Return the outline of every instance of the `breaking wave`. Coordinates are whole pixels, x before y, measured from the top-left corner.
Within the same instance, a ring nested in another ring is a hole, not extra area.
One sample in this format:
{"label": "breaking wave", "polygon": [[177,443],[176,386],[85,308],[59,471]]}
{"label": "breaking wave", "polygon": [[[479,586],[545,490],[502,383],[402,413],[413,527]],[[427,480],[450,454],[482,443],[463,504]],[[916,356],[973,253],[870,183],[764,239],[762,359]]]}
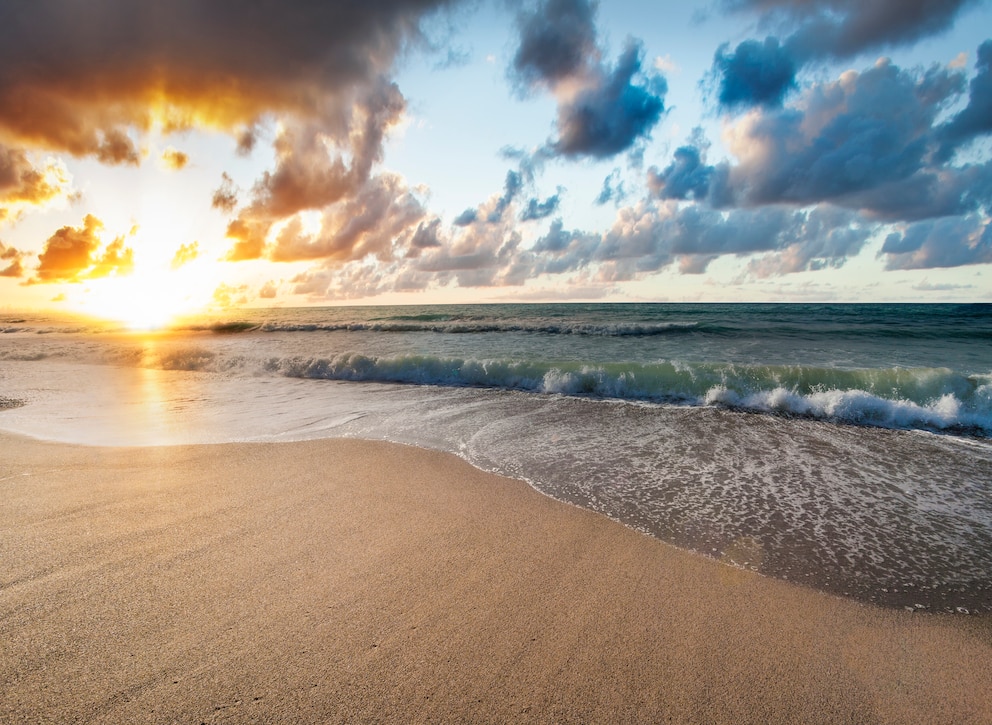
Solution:
{"label": "breaking wave", "polygon": [[448,334],[521,333],[610,337],[633,337],[667,335],[700,331],[700,323],[692,322],[641,323],[611,323],[595,324],[574,322],[536,323],[463,319],[433,319],[441,316],[412,316],[408,319],[393,319],[386,321],[317,322],[309,323],[266,322],[258,324],[243,322],[190,328],[215,332],[247,332],[251,331],[272,332],[386,332],[390,333],[425,332]]}
{"label": "breaking wave", "polygon": [[968,433],[992,437],[992,376],[966,376],[943,368],[842,370],[799,366],[745,366],[668,362],[646,365],[621,364],[609,365],[558,364],[508,360],[481,360],[419,356],[376,357],[350,353],[327,358],[271,359],[264,364],[265,371],[296,378],[450,386],[469,386],[519,390],[528,392],[688,405],[716,405],[758,412],[801,416],[840,422],[887,427]]}

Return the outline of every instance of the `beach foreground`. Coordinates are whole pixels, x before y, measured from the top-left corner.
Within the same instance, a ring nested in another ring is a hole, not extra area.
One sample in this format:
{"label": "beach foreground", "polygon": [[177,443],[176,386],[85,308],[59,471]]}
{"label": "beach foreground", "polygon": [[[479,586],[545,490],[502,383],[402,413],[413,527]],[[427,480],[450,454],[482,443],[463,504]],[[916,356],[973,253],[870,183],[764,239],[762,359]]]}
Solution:
{"label": "beach foreground", "polygon": [[480,472],[453,456],[390,444],[345,440],[144,448],[75,447],[0,434],[0,688],[0,722],[252,721],[444,722],[989,722],[992,718],[992,619],[986,616],[939,616],[867,607],[688,554],[594,514],[544,497],[523,483]]}

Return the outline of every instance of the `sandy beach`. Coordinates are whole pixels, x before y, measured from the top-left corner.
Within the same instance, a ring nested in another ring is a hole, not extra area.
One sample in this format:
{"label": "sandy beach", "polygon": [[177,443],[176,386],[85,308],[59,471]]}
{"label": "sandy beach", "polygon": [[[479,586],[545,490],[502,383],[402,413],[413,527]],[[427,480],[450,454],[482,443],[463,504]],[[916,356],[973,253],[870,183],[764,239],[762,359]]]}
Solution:
{"label": "sandy beach", "polygon": [[452,456],[397,445],[349,440],[126,449],[75,447],[1,434],[0,439],[0,722],[781,722],[986,723],[992,721],[992,619],[976,616],[939,616],[873,608],[766,578],[675,549],[595,514],[547,499],[523,483],[483,473]]}

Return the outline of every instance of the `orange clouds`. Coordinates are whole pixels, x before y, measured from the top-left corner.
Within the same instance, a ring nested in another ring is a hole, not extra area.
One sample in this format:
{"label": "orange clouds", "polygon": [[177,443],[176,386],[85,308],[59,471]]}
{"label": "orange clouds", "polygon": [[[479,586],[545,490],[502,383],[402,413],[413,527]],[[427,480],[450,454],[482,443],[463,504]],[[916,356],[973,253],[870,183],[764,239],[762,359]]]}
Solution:
{"label": "orange clouds", "polygon": [[39,168],[33,164],[24,150],[6,147],[0,144],[0,220],[10,216],[12,210],[18,211],[25,207],[40,206],[59,197],[71,197],[71,180],[64,166],[55,160],[48,160],[43,167]]}
{"label": "orange clouds", "polygon": [[[240,209],[237,188],[227,173],[212,198],[213,208],[232,215],[226,234],[234,242],[225,259],[355,259],[369,254],[388,258],[393,246],[410,242],[426,212],[398,180],[375,177],[387,132],[402,119],[406,101],[388,75],[403,48],[422,39],[420,25],[429,14],[462,0],[380,0],[372,4],[319,1],[202,3],[198,0],[176,0],[166,5],[110,0],[81,4],[75,0],[39,0],[4,13],[0,26],[0,153],[0,219],[5,213],[5,198],[49,198],[59,187],[40,183],[46,176],[30,177],[23,152],[7,150],[2,144],[89,157],[109,165],[138,165],[147,152],[143,147],[150,135],[208,127],[231,134],[240,153],[247,153],[274,128],[275,167],[260,175]],[[82,228],[63,227],[47,241],[32,283],[75,281],[101,275],[126,273],[133,261],[119,239],[101,251],[96,217],[87,217]],[[299,232],[273,239],[272,231],[307,209],[323,213],[328,232],[312,239]],[[188,155],[169,146],[156,160],[162,167],[179,171],[189,164]],[[172,262],[175,269],[194,257],[196,249],[183,247]],[[417,240],[423,247],[433,243],[425,230]]]}
{"label": "orange clouds", "polygon": [[226,172],[222,174],[222,181],[221,185],[214,193],[212,199],[212,207],[230,213],[237,207],[237,191],[233,179]]}
{"label": "orange clouds", "polygon": [[23,268],[21,260],[23,253],[11,247],[6,247],[0,242],[0,273],[0,277],[19,277],[23,276]]}
{"label": "orange clouds", "polygon": [[[311,124],[287,125],[274,142],[278,163],[273,171],[264,173],[252,190],[252,199],[228,225],[227,236],[236,242],[226,258],[231,262],[264,257],[269,234],[275,224],[305,210],[325,210],[329,216],[336,213],[335,205],[342,203],[356,208],[351,212],[364,213],[363,206],[369,201],[385,211],[389,204],[410,207],[409,193],[395,176],[371,177],[372,166],[381,160],[383,139],[389,128],[399,121],[405,107],[404,99],[395,84],[382,79],[358,95],[350,109],[334,121],[342,125],[333,137]],[[288,240],[277,241],[273,256],[281,261],[324,256],[353,258],[359,251],[341,248],[344,238],[339,237],[334,243]],[[226,208],[233,206],[236,198],[230,177],[226,177],[212,199],[215,207]],[[352,240],[356,244],[365,239],[363,235],[353,235]],[[417,203],[418,220],[424,213]],[[292,236],[301,236],[297,230]]]}
{"label": "orange clouds", "polygon": [[182,169],[189,163],[189,158],[187,154],[169,146],[161,155],[160,160],[163,166],[168,169],[177,171]]}
{"label": "orange clouds", "polygon": [[191,242],[193,243],[181,245],[175,254],[170,265],[173,270],[177,269],[194,260],[199,256],[199,246],[197,242]]}
{"label": "orange clouds", "polygon": [[278,236],[268,255],[275,261],[291,261],[313,259],[344,261],[373,256],[385,261],[391,259],[398,250],[408,246],[426,212],[420,202],[406,187],[401,178],[393,174],[384,174],[370,180],[356,196],[327,208],[322,217],[320,233],[307,235],[298,217],[294,217]]}
{"label": "orange clouds", "polygon": [[113,275],[129,274],[133,267],[133,250],[124,246],[124,237],[118,237],[106,247],[102,255],[97,254],[101,243],[97,233],[104,227],[98,218],[88,214],[84,219],[82,227],[64,227],[55,232],[46,242],[42,253],[38,256],[39,264],[29,284],[63,282],[74,282]]}
{"label": "orange clouds", "polygon": [[0,28],[0,136],[24,145],[95,157],[108,164],[137,163],[140,157],[135,137],[157,123],[167,131],[200,126],[243,132],[266,114],[276,113],[327,121],[349,109],[352,93],[386,73],[403,44],[418,36],[422,15],[449,3],[445,0],[386,0],[372,4],[295,0],[279,3],[203,3],[196,0],[177,0],[165,5],[116,0],[82,4],[71,0],[47,0],[22,4],[5,13]]}

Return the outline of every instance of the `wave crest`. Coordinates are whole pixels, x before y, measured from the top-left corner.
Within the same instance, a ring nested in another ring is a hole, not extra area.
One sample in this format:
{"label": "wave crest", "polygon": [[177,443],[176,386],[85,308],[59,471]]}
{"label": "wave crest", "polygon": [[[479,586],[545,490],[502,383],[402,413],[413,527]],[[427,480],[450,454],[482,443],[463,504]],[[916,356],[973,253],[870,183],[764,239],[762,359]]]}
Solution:
{"label": "wave crest", "polygon": [[488,387],[538,393],[695,405],[717,405],[758,412],[791,415],[874,426],[972,432],[992,436],[992,377],[967,377],[945,369],[837,370],[805,367],[743,366],[663,362],[651,365],[591,365],[498,360],[481,360],[419,356],[378,357],[349,353],[327,358],[272,359],[264,365],[268,372],[300,378],[427,385]]}

